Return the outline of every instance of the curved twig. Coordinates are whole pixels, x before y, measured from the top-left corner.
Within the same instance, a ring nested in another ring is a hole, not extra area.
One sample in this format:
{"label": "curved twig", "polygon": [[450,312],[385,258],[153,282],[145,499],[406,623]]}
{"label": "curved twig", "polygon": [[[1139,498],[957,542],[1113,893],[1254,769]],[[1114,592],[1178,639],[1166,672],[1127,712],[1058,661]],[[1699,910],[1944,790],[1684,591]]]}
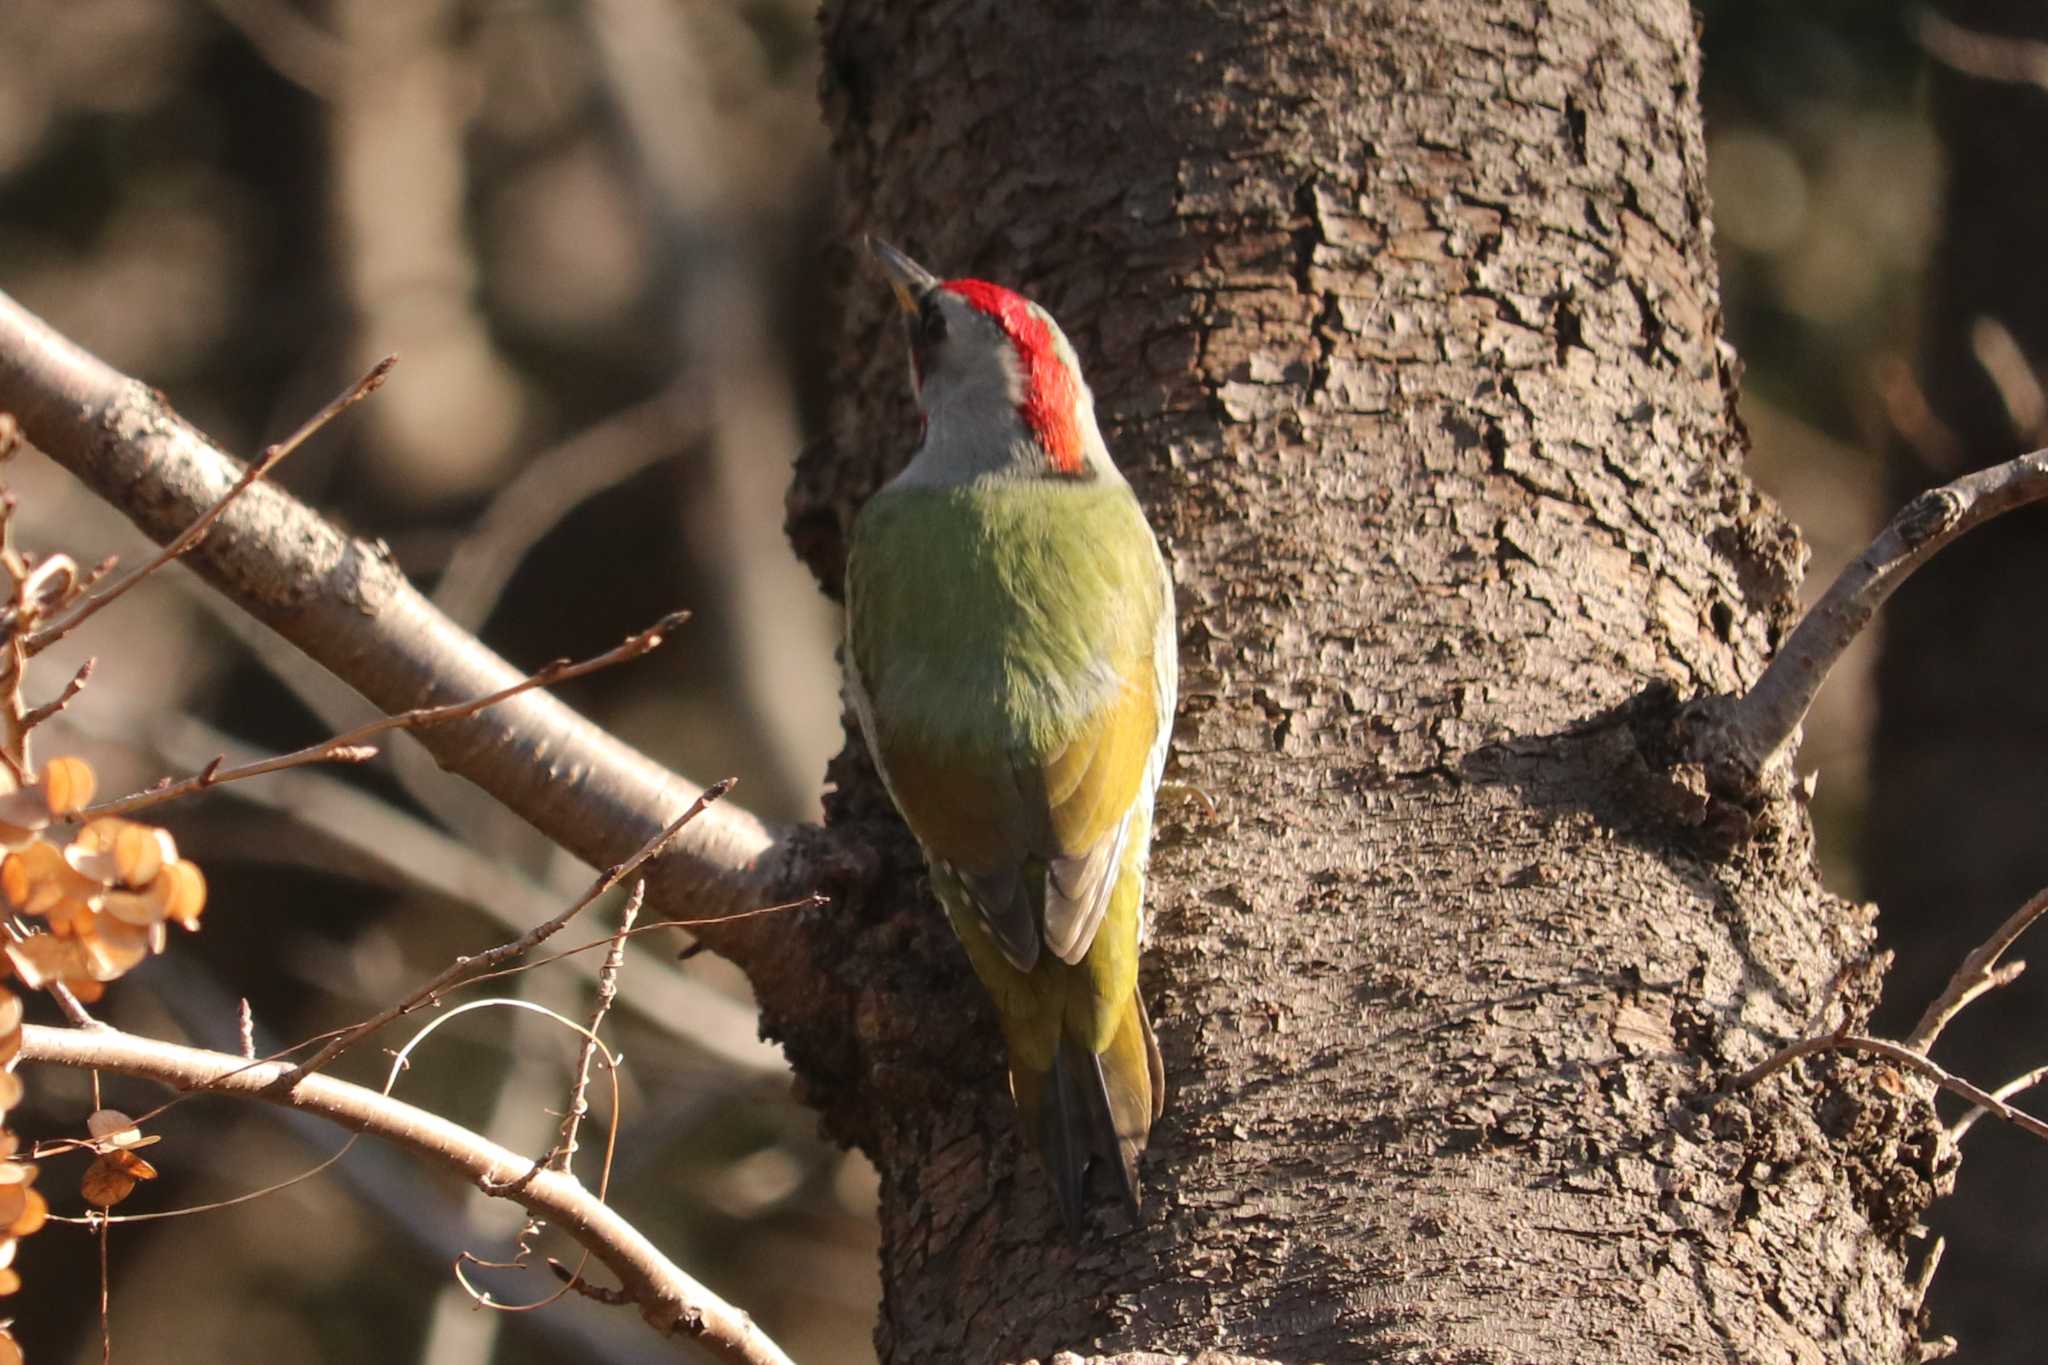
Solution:
{"label": "curved twig", "polygon": [[443,992],[490,974],[491,969],[545,941],[612,888],[630,876],[729,791],[736,780],[729,777],[705,790],[682,814],[646,842],[626,860],[601,872],[581,898],[515,939],[473,956],[460,957],[406,999],[339,1033],[289,1073],[287,1078],[315,1073],[341,1053],[394,1020],[437,1000]]}
{"label": "curved twig", "polygon": [[1838,660],[1871,621],[1879,607],[1910,574],[1953,540],[2003,512],[2048,498],[2048,451],[2037,451],[1924,492],[1907,504],[1862,554],[1847,567],[1789,635],[1755,685],[1738,698],[1709,698],[1696,709],[1693,745],[1699,757],[1733,763],[1750,774],[1760,773],[1785,758],[1819,689]]}
{"label": "curved twig", "polygon": [[[299,1077],[285,1100],[271,1090],[294,1071],[281,1063],[250,1063],[238,1057],[146,1039],[109,1029],[90,1030],[24,1025],[21,1056],[28,1061],[121,1072],[178,1088],[268,1100],[322,1116],[353,1130],[373,1134],[441,1164],[488,1191],[511,1185],[533,1162],[439,1116],[371,1090],[318,1074]],[[566,1232],[612,1270],[645,1318],[664,1334],[683,1335],[731,1365],[792,1365],[786,1355],[742,1312],[718,1298],[666,1258],[640,1231],[565,1171],[543,1170],[517,1192],[516,1202]]]}

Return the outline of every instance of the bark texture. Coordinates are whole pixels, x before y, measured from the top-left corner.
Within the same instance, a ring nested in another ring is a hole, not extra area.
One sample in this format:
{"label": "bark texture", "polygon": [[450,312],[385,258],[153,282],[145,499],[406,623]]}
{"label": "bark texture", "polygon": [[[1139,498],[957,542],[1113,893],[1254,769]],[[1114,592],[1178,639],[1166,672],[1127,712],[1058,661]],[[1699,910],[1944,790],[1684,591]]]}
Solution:
{"label": "bark texture", "polygon": [[[1924,1098],[1872,1088],[1865,1064],[1832,1060],[1738,1101],[1707,1102],[1716,1080],[1805,1028],[1871,935],[1867,916],[1819,890],[1803,810],[1784,802],[1733,810],[1665,757],[1675,697],[1742,687],[1786,624],[1804,551],[1740,472],[1732,361],[1719,339],[1690,9],[1681,2],[1014,5],[829,3],[824,95],[848,202],[846,241],[877,231],[944,273],[990,276],[1027,289],[1062,320],[1087,366],[1109,437],[1169,546],[1182,617],[1183,697],[1171,777],[1214,795],[1221,818],[1168,806],[1154,863],[1154,943],[1144,975],[1170,1083],[1147,1163],[1143,1226],[1124,1234],[1111,1211],[1084,1247],[1060,1240],[1045,1179],[1013,1136],[990,1015],[922,887],[915,855],[857,749],[837,761],[833,822],[883,844],[891,874],[823,930],[821,1024],[788,1041],[830,1126],[871,1153],[883,1173],[884,1359],[946,1361],[1221,1346],[1272,1360],[1893,1360],[1913,1357],[1918,1332],[1905,1235],[1943,1176]],[[885,288],[848,261],[853,282],[831,439],[808,457],[791,498],[792,535],[833,587],[852,510],[910,452],[915,432]]]}
{"label": "bark texture", "polygon": [[[2048,633],[2039,629],[2039,585],[2048,579],[2048,514],[2034,508],[2014,513],[1960,543],[1898,594],[1884,617],[1866,851],[1867,885],[1882,907],[1881,934],[1899,957],[1886,993],[1886,1023],[1911,1022],[1974,945],[2048,880],[2041,812],[2048,787]],[[1986,319],[2004,327],[2037,374],[2048,361],[2048,265],[2039,249],[2048,191],[2035,163],[2048,129],[2048,96],[2033,85],[1970,75],[1936,61],[1931,68],[1934,115],[1948,158],[1944,229],[1931,264],[1919,372],[1926,399],[1951,439],[1895,451],[1894,491],[1901,497],[2048,442],[2048,430],[2019,431],[1972,340]],[[2048,1332],[2048,1307],[2038,1290],[2048,1272],[2048,1239],[2013,1233],[2048,1221],[2048,1157],[2038,1142],[2009,1128],[1980,1125],[1972,1131],[1956,1198],[1930,1220],[1951,1243],[1930,1295],[1935,1327],[1956,1333],[1966,1358],[1992,1365],[2037,1361]],[[2048,975],[2036,970],[1966,1012],[1945,1034],[1938,1059],[1988,1089],[2048,1060],[2035,1022],[2048,1013]],[[1936,8],[1965,33],[2048,43],[2048,9],[2032,0],[1949,0]]]}

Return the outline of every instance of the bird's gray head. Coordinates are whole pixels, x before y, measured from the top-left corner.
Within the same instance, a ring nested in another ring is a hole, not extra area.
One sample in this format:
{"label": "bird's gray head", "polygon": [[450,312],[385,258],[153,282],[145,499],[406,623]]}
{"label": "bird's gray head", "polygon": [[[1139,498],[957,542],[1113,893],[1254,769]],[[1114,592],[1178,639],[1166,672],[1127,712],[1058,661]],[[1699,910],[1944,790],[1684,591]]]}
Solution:
{"label": "bird's gray head", "polygon": [[918,459],[942,462],[953,475],[1002,474],[1083,479],[1116,474],[1097,428],[1091,398],[1070,343],[1046,310],[1006,287],[975,279],[942,280],[891,245],[874,238],[868,244],[888,276],[907,322],[913,387],[926,418],[926,437]]}

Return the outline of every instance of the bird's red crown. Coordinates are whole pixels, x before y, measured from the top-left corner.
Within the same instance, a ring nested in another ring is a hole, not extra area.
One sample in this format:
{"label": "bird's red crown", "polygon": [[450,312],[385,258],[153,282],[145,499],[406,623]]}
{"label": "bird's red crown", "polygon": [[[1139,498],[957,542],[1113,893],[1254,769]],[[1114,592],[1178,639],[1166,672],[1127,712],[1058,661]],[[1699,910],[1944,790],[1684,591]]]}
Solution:
{"label": "bird's red crown", "polygon": [[942,287],[998,323],[1016,350],[1025,372],[1025,397],[1018,405],[1019,416],[1041,445],[1055,474],[1071,476],[1081,475],[1086,468],[1078,416],[1078,378],[1061,356],[1048,315],[1017,293],[999,285],[971,278],[947,281]]}

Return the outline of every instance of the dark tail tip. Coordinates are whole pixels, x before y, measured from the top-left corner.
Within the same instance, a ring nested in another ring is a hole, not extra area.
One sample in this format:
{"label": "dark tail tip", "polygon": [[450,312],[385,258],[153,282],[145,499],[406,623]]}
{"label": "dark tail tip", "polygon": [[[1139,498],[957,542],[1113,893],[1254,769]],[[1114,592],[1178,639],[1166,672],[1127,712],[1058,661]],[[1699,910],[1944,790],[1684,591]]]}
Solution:
{"label": "dark tail tip", "polygon": [[1137,1169],[1143,1138],[1120,1137],[1101,1057],[1072,1041],[1063,1038],[1053,1060],[1047,1102],[1042,1105],[1039,1146],[1050,1175],[1061,1217],[1071,1241],[1083,1240],[1088,1172],[1095,1166],[1105,1167],[1112,1173],[1126,1211],[1134,1224],[1139,1220],[1140,1202]]}
{"label": "dark tail tip", "polygon": [[1090,1158],[1086,1101],[1077,1084],[1071,1045],[1062,1042],[1054,1057],[1048,1089],[1040,1114],[1039,1147],[1053,1185],[1055,1197],[1069,1240],[1082,1241],[1087,1169]]}

